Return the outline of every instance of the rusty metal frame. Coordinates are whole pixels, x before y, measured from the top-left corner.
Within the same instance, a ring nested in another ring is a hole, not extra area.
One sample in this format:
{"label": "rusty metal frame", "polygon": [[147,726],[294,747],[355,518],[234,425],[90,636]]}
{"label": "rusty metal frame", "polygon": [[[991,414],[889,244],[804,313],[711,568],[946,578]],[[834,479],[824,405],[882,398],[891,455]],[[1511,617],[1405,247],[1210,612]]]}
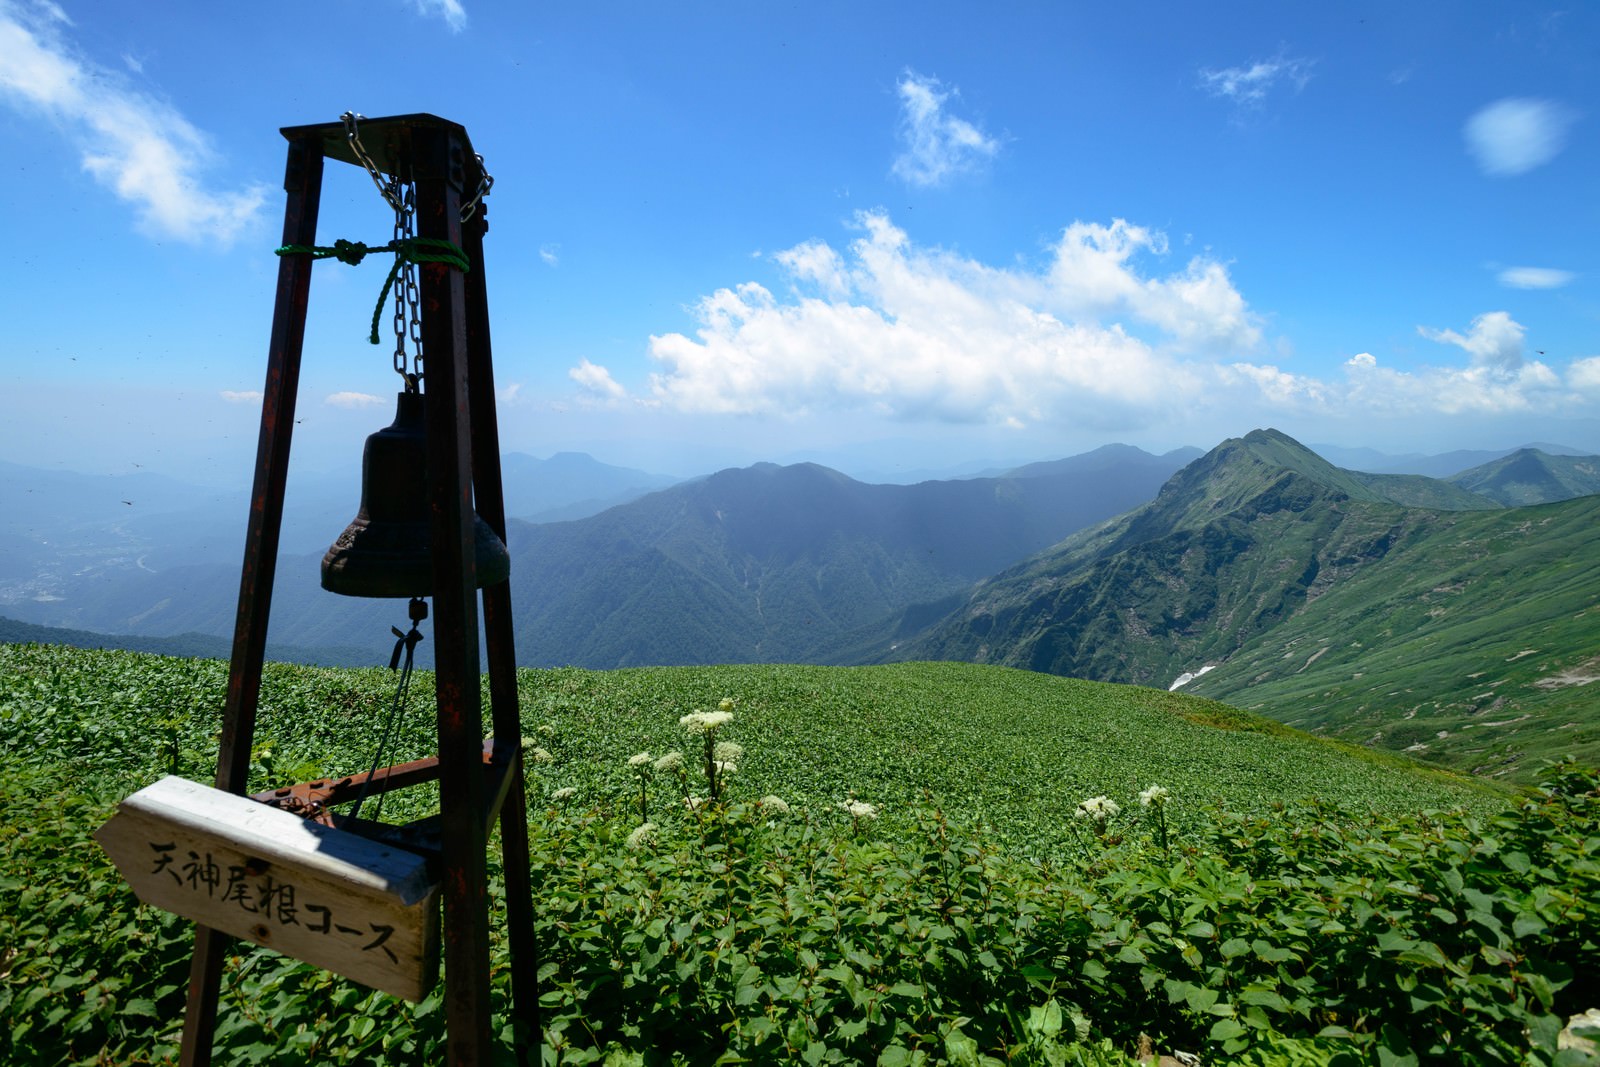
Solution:
{"label": "rusty metal frame", "polygon": [[[463,127],[431,115],[417,114],[361,121],[362,143],[383,172],[405,172],[416,184],[418,236],[448,240],[464,249],[472,268],[464,274],[444,264],[423,264],[419,280],[428,396],[427,486],[432,522],[438,755],[375,772],[391,788],[436,779],[440,790],[440,814],[406,828],[346,821],[347,828],[388,838],[434,858],[442,878],[447,1065],[473,1067],[491,1059],[487,842],[496,818],[500,824],[513,985],[512,1017],[518,1060],[536,1059],[540,1036],[536,953],[509,580],[483,590],[483,613],[493,730],[498,742],[484,743],[472,527],[474,507],[503,540],[506,534],[483,258],[484,206],[464,225],[459,217],[463,196],[476,189],[483,171]],[[280,258],[258,449],[215,786],[231,793],[245,793],[260,688],[302,354],[313,260],[307,255]],[[289,128],[283,245],[314,245],[325,158],[360,166],[340,122]],[[180,1061],[183,1067],[209,1066],[228,936],[197,924]],[[258,800],[315,807],[314,814],[355,795],[366,774],[255,795]]]}

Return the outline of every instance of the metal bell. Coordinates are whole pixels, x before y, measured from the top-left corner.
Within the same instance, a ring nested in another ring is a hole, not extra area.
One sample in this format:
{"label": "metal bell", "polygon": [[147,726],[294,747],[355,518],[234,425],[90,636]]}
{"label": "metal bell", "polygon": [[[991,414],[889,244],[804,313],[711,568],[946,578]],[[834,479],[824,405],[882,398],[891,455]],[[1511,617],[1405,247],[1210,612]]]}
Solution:
{"label": "metal bell", "polygon": [[[420,597],[432,595],[431,519],[423,480],[427,457],[423,393],[400,392],[394,423],[368,437],[364,447],[362,495],[358,514],[327,550],[321,565],[321,587],[337,594],[359,597]],[[507,547],[480,516],[473,514],[476,583],[479,588],[498,584],[509,576],[510,562]]]}

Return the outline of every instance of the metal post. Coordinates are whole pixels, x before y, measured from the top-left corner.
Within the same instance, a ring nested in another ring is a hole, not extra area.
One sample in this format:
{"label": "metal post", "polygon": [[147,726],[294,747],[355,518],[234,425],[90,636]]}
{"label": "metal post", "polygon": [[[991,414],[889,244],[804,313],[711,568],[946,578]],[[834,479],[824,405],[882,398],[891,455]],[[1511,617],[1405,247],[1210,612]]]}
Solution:
{"label": "metal post", "polygon": [[[459,213],[472,159],[464,130],[429,114],[369,121],[383,141],[379,154],[391,172],[408,171],[416,184],[418,236],[449,241],[468,252],[472,276],[443,263],[422,264],[419,279],[428,437],[427,488],[432,511],[433,579],[445,983],[448,1065],[472,1067],[488,1062],[491,1050],[486,842],[490,812],[483,742],[472,502],[475,487],[485,519],[502,539],[506,534],[482,254],[482,216],[464,233]],[[253,491],[217,773],[217,789],[245,793],[262,673],[305,328],[312,258],[294,254],[281,258]],[[540,1037],[525,799],[520,752],[510,760],[501,813],[518,1037],[536,1046]],[[285,129],[289,142],[284,245],[314,245],[325,157],[362,164],[346,143],[341,123]],[[209,1067],[222,970],[229,938],[198,926],[181,1056],[182,1067]],[[508,581],[484,591],[483,605],[495,733],[519,749],[520,731]]]}
{"label": "metal post", "polygon": [[[488,1061],[491,1025],[484,810],[486,792],[481,762],[483,736],[471,498],[471,421],[469,408],[464,281],[462,272],[442,263],[423,264],[420,279],[428,444],[427,480],[432,511],[434,620],[443,857],[443,947],[447,1028],[446,1063],[456,1067],[475,1067]],[[453,129],[423,128],[412,130],[413,173],[416,183],[418,237],[462,243],[460,209],[466,173],[467,147]]]}
{"label": "metal post", "polygon": [[[520,1063],[538,1062],[542,1031],[537,980],[538,958],[533,919],[532,885],[521,738],[521,723],[511,607],[510,579],[482,591],[494,737],[516,745],[516,764],[509,769],[510,783],[499,817],[505,889],[517,1055]],[[487,227],[486,204],[480,204],[474,217],[463,224],[464,249],[472,269],[466,276],[468,361],[473,437],[473,471],[477,511],[503,541],[507,539],[483,242]]]}
{"label": "metal post", "polygon": [[[280,259],[250,515],[248,521],[229,680],[215,781],[216,788],[241,795],[245,791],[257,708],[277,556],[313,261],[307,256],[287,256]],[[222,967],[229,939],[215,930],[197,925],[180,1059],[181,1067],[205,1067],[210,1063]],[[319,140],[305,138],[290,141],[284,185],[287,195],[283,244],[314,244],[324,160]]]}

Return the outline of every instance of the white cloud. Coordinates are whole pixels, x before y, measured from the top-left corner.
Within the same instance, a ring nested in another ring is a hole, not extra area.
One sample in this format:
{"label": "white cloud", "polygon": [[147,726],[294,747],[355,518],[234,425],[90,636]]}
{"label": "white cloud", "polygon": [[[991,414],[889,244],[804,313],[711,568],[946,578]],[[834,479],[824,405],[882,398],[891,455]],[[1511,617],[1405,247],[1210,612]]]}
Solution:
{"label": "white cloud", "polygon": [[559,245],[547,244],[540,247],[538,253],[541,260],[548,266],[554,267],[559,265]]}
{"label": "white cloud", "polygon": [[568,376],[582,387],[590,401],[611,402],[619,401],[625,398],[627,393],[624,387],[615,381],[606,367],[595,364],[584,357],[577,367],[571,368],[568,372]]}
{"label": "white cloud", "polygon": [[[1344,363],[1344,381],[1328,381],[1287,373],[1275,368],[1235,364],[1227,370],[1239,381],[1251,381],[1274,414],[1322,415],[1369,420],[1376,417],[1395,419],[1466,415],[1485,416],[1539,412],[1571,412],[1577,399],[1550,368],[1537,361],[1495,364],[1490,358],[1466,367],[1426,366],[1411,372],[1384,367],[1370,352],[1355,355]],[[1495,330],[1484,327],[1465,337],[1452,331],[1434,331],[1435,339],[1455,343],[1466,342],[1488,350]]]}
{"label": "white cloud", "polygon": [[[830,417],[1006,427],[1068,426],[1099,432],[1171,427],[1207,418],[1264,425],[1295,416],[1360,420],[1375,415],[1415,418],[1438,414],[1580,413],[1588,390],[1600,401],[1600,364],[1574,364],[1566,377],[1524,354],[1524,327],[1500,310],[1476,316],[1465,331],[1419,328],[1421,335],[1464,352],[1459,363],[1397,370],[1367,350],[1355,353],[1334,376],[1301,373],[1280,345],[1272,345],[1223,263],[1205,255],[1174,263],[1164,234],[1124,221],[1071,224],[1040,265],[995,267],[943,249],[919,247],[881,211],[856,215],[860,236],[841,249],[813,239],[773,256],[787,286],[782,292],[752,281],[717,290],[694,305],[695,333],[651,336],[648,351],[658,366],[632,403],[693,415],[754,415],[792,422]],[[604,401],[621,402],[631,395],[603,369],[586,363],[568,373]],[[1283,365],[1253,361],[1253,351],[1278,349]]]}
{"label": "white cloud", "polygon": [[63,34],[70,21],[55,4],[0,0],[0,98],[18,110],[40,114],[54,121],[82,153],[83,167],[117,196],[137,207],[142,232],[197,243],[208,241],[231,242],[253,221],[265,198],[266,186],[253,185],[240,192],[215,191],[204,184],[198,173],[213,157],[203,134],[171,106],[129,85],[124,74],[100,67],[78,53]]}
{"label": "white cloud", "polygon": [[1509,288],[1526,289],[1549,289],[1562,287],[1570,283],[1575,276],[1572,272],[1558,269],[1531,267],[1512,267],[1501,271],[1498,276],[1499,283]]}
{"label": "white cloud", "polygon": [[1600,398],[1600,356],[1593,356],[1573,361],[1568,367],[1567,380],[1571,387],[1594,398]]}
{"label": "white cloud", "polygon": [[849,284],[842,258],[826,242],[811,240],[789,249],[776,253],[773,258],[801,283],[813,285],[829,299],[846,296]]}
{"label": "white cloud", "polygon": [[1494,176],[1513,176],[1527,172],[1550,161],[1564,148],[1567,132],[1578,116],[1573,110],[1557,102],[1526,98],[1504,98],[1484,108],[1468,119],[1463,132],[1469,149],[1485,173]]}
{"label": "white cloud", "polygon": [[892,173],[913,186],[930,187],[942,185],[955,176],[975,170],[999,152],[999,142],[968,121],[947,113],[945,104],[957,91],[944,92],[939,80],[908,69],[897,85],[901,106],[900,126],[901,152],[893,162]]}
{"label": "white cloud", "polygon": [[1418,331],[1421,336],[1439,342],[1457,345],[1469,353],[1474,367],[1504,372],[1516,371],[1523,363],[1522,339],[1526,329],[1502,310],[1479,315],[1471,321],[1468,334],[1463,335],[1451,329],[1435,330],[1419,326]]}
{"label": "white cloud", "polygon": [[1303,58],[1291,57],[1281,50],[1278,55],[1270,59],[1254,61],[1247,65],[1218,69],[1204,68],[1199,73],[1200,86],[1209,93],[1245,107],[1259,107],[1280,83],[1288,83],[1296,93],[1303,89],[1310,79],[1314,61]]}
{"label": "white cloud", "polygon": [[650,377],[651,402],[680,411],[794,416],[823,409],[858,410],[898,419],[1016,426],[1065,417],[1108,429],[1137,421],[1150,411],[1177,404],[1199,380],[1179,356],[1216,347],[1249,348],[1259,339],[1259,328],[1219,263],[1198,257],[1168,275],[1146,275],[1132,261],[1137,253],[1165,254],[1165,237],[1118,220],[1109,226],[1076,223],[1066,229],[1043,269],[997,269],[942,250],[918,248],[884,213],[857,214],[861,235],[843,255],[821,241],[809,241],[774,256],[795,291],[785,302],[754,281],[718,291],[696,304],[697,337],[672,334],[651,337],[650,353],[664,368]]}
{"label": "white cloud", "polygon": [[423,16],[439,16],[444,20],[452,32],[459,33],[464,29],[467,21],[467,14],[460,0],[413,0],[416,10]]}
{"label": "white cloud", "polygon": [[263,393],[258,390],[235,391],[231,390],[222,390],[219,395],[225,400],[234,403],[260,403],[263,398]]}
{"label": "white cloud", "polygon": [[350,391],[344,391],[331,394],[325,398],[325,403],[332,406],[349,409],[360,409],[384,405],[391,401],[374,395]]}

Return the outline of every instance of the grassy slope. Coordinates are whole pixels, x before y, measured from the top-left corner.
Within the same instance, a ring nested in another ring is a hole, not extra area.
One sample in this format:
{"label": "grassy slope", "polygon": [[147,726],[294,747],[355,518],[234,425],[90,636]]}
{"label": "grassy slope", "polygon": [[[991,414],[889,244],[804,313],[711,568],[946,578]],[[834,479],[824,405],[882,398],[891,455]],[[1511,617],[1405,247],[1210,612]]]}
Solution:
{"label": "grassy slope", "polygon": [[1592,760],[1600,756],[1600,722],[1596,721],[1594,687],[1577,681],[1600,673],[1594,659],[1592,607],[1600,597],[1600,573],[1591,565],[1594,531],[1600,518],[1600,498],[1590,497],[1536,508],[1463,515],[1396,545],[1382,567],[1356,572],[1331,586],[1299,612],[1191,685],[1191,691],[1264,712],[1293,725],[1400,750],[1421,744],[1416,753],[1457,767],[1524,780],[1537,773],[1542,757],[1572,754]]}
{"label": "grassy slope", "polygon": [[629,754],[683,746],[677,716],[729,695],[740,709],[728,736],[746,746],[738,787],[742,795],[774,793],[813,807],[831,806],[852,794],[894,813],[928,794],[958,820],[983,819],[1009,844],[1049,852],[1072,831],[1072,811],[1084,798],[1105,793],[1126,807],[1148,784],[1164,784],[1188,806],[1219,799],[1252,811],[1267,811],[1274,802],[1312,797],[1391,812],[1492,801],[1479,784],[1349,745],[1333,745],[1225,705],[1157,690],[1082,681],[998,667],[939,662],[854,668],[751,666],[589,672],[574,670],[523,672],[524,721],[555,726],[557,763],[535,769],[545,789],[575,786],[595,794],[614,788]]}
{"label": "grassy slope", "polygon": [[[725,1039],[746,1048],[775,1019],[761,1062],[812,1062],[822,1040],[849,1050],[841,1062],[865,1062],[894,1034],[937,1055],[947,1030],[968,1025],[987,1052],[1019,1051],[1022,1011],[1050,996],[1089,1008],[1094,1033],[1128,1049],[1141,1029],[1216,1058],[1216,1047],[1247,1031],[1235,1018],[1260,991],[1315,986],[1322,960],[1358,953],[1333,984],[1358,971],[1372,937],[1352,931],[1344,899],[1374,916],[1383,937],[1440,938],[1407,903],[1441,863],[1432,853],[1391,875],[1418,830],[1363,843],[1334,826],[1334,809],[1293,806],[1313,795],[1347,805],[1362,827],[1446,804],[1502,813],[1503,798],[1480,783],[1320,740],[1195,697],[967,664],[904,664],[856,669],[782,666],[526,671],[519,676],[526,729],[554,755],[530,768],[540,935],[554,969],[546,989],[548,1039],[659,1049],[697,1039],[710,1059]],[[132,902],[87,835],[122,793],[169,770],[204,779],[213,756],[226,664],[44,646],[0,645],[0,789],[16,818],[0,828],[0,943],[14,946],[0,975],[0,1060],[7,1062],[164,1063],[174,1056],[189,942],[186,924]],[[374,1062],[423,1063],[439,1040],[439,997],[409,1008],[259,950],[229,964],[219,1042],[229,1063]],[[269,666],[264,677],[254,787],[364,764],[392,678],[384,671]],[[630,754],[687,745],[677,717],[728,696],[738,705],[722,735],[747,749],[729,791],[737,801],[777,792],[801,811],[762,827],[751,807],[701,838],[666,780],[653,788],[664,828],[660,854],[628,852],[621,840],[637,820]],[[1156,856],[1131,793],[1155,780],[1168,787],[1175,831],[1217,854]],[[1130,808],[1109,835],[1096,839],[1069,812],[1082,797],[1101,792]],[[415,705],[395,758],[431,751],[432,725],[426,698]],[[835,805],[851,793],[882,806],[883,818],[858,833]],[[1164,908],[1169,886],[1200,920],[1175,933]],[[1417,1040],[1445,1042],[1460,1022],[1419,1024]],[[928,821],[925,794],[950,811],[953,836]],[[1337,928],[1345,939],[1305,967],[1287,963],[1327,942]],[[393,821],[428,800],[419,789],[385,812]],[[1475,965],[1483,942],[1474,926],[1457,954]],[[1273,1017],[1306,1034],[1276,991]],[[1300,894],[1306,862],[1330,874]],[[1499,991],[1473,990],[1495,1022]],[[991,829],[963,840],[958,823],[976,818]],[[1371,881],[1374,868],[1400,881],[1392,892]],[[1234,815],[1201,808],[1212,797],[1226,797]],[[550,793],[570,786],[579,796],[559,806]],[[752,972],[759,1004],[739,999]],[[1538,938],[1519,934],[1519,961]],[[1194,937],[1213,969],[1197,965]]]}
{"label": "grassy slope", "polygon": [[[996,667],[943,663],[844,668],[757,665],[594,672],[572,669],[521,672],[523,722],[557,757],[531,769],[530,792],[573,786],[594,800],[628,794],[628,755],[685,747],[678,717],[729,696],[740,709],[728,737],[746,746],[737,788],[750,797],[773,793],[819,810],[853,796],[884,806],[887,817],[928,795],[959,821],[983,820],[1012,842],[1044,853],[1070,834],[1073,809],[1084,798],[1103,793],[1128,806],[1138,790],[1159,782],[1181,799],[1174,812],[1219,799],[1242,811],[1266,811],[1277,801],[1311,798],[1392,812],[1497,800],[1477,783],[1397,758],[1319,739],[1211,701],[1149,689],[1094,683]],[[70,765],[106,772],[112,791],[152,780],[168,769],[176,750],[178,772],[201,781],[210,776],[226,674],[226,664],[39,646],[0,646],[0,726],[28,723],[28,763]],[[268,665],[255,741],[279,772],[278,781],[259,774],[252,787],[360,769],[369,760],[393,677],[382,670],[337,670]],[[396,760],[433,752],[430,675],[419,675]]]}

